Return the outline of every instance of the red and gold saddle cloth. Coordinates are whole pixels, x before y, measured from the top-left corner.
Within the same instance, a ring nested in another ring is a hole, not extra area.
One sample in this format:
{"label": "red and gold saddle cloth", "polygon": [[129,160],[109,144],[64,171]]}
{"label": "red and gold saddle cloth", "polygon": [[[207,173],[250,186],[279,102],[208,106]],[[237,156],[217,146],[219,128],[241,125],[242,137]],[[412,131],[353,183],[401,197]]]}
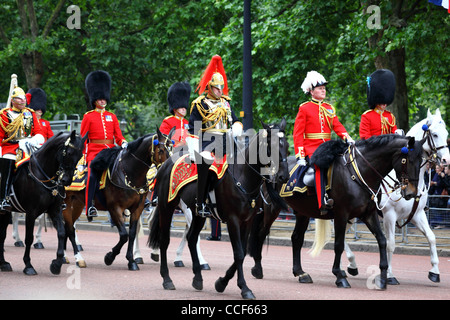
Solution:
{"label": "red and gold saddle cloth", "polygon": [[[72,184],[69,186],[65,187],[66,192],[67,191],[80,191],[84,189],[86,185],[87,177],[87,172],[88,170],[85,159],[85,155],[84,154],[77,164],[74,174]],[[107,174],[106,170],[102,175],[100,180],[100,184],[99,188],[102,189],[105,187],[105,183]]]}
{"label": "red and gold saddle cloth", "polygon": [[[188,157],[190,155],[186,154],[178,159],[173,166],[171,171],[170,178],[170,188],[168,198],[168,202],[172,201],[177,195],[179,191],[182,187],[191,182],[197,180],[197,168],[196,164],[192,163]],[[219,180],[225,173],[228,166],[225,155],[223,159],[220,162],[215,160],[214,161],[209,170],[215,172]]]}

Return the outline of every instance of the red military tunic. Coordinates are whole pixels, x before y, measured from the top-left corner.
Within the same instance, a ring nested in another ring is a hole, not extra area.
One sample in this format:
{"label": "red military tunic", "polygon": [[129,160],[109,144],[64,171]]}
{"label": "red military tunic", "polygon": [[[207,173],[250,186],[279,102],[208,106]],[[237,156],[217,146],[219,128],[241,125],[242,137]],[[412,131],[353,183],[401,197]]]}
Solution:
{"label": "red military tunic", "polygon": [[163,134],[168,135],[170,131],[173,127],[176,127],[176,130],[172,138],[175,142],[175,146],[185,144],[186,137],[190,134],[188,132],[189,127],[188,120],[183,117],[183,118],[176,116],[172,115],[165,118],[161,124],[159,129]]}
{"label": "red military tunic", "polygon": [[86,162],[91,162],[100,151],[106,148],[111,148],[115,146],[114,141],[120,146],[125,140],[120,129],[119,122],[115,114],[104,109],[95,108],[95,110],[89,111],[83,116],[80,133],[83,137],[88,131],[88,142],[87,140],[84,153],[86,154]]}
{"label": "red military tunic", "polygon": [[44,136],[45,140],[46,141],[54,135],[54,134],[51,128],[50,123],[49,121],[41,118],[42,119],[39,119],[41,125],[42,131],[42,135]]}
{"label": "red military tunic", "polygon": [[[31,118],[32,120],[30,123],[31,126],[29,135],[22,133],[22,137],[29,136],[34,136],[38,134],[43,134],[41,126],[33,109],[25,107],[24,109],[20,110],[14,107],[6,108],[0,110],[0,120],[1,118],[0,132],[1,150],[2,156],[6,154],[16,154],[16,150],[18,149],[18,140],[14,137],[20,137],[21,133],[8,133],[4,128],[8,129],[14,120],[18,117]],[[15,136],[7,141],[11,134],[15,134]]]}
{"label": "red military tunic", "polygon": [[331,139],[331,134],[332,130],[342,139],[348,137],[348,133],[337,117],[334,107],[327,103],[317,101],[313,99],[312,101],[306,102],[300,105],[298,113],[295,120],[293,136],[294,142],[295,154],[297,158],[303,158],[307,156],[311,156],[320,144]]}
{"label": "red military tunic", "polygon": [[367,139],[373,136],[384,134],[389,134],[394,133],[397,129],[396,123],[394,115],[390,112],[386,110],[383,113],[382,110],[374,109],[370,109],[363,113],[361,117],[360,128],[360,139]]}

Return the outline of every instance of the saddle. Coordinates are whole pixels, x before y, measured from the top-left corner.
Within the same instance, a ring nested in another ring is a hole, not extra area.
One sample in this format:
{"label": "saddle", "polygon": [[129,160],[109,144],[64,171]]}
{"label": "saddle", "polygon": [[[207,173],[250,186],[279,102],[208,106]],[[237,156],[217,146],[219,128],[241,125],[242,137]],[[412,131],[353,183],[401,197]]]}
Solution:
{"label": "saddle", "polygon": [[[172,168],[170,175],[170,188],[168,196],[168,202],[172,201],[177,195],[179,191],[182,187],[191,182],[197,180],[197,167],[195,163],[191,163],[188,153],[179,158],[175,163]],[[212,164],[209,169],[216,174],[218,179],[222,178],[225,173],[228,166],[225,155],[223,160],[219,161],[214,160]]]}
{"label": "saddle", "polygon": [[[296,164],[290,172],[290,176],[288,181],[283,185],[280,191],[280,197],[288,197],[292,196],[294,192],[304,193],[307,192],[309,196],[316,193],[314,185],[312,186],[306,186],[304,179],[306,174],[311,167],[309,165],[305,166],[301,166]],[[331,165],[327,171],[327,180],[326,191],[331,190],[332,185],[332,181],[333,165]]]}

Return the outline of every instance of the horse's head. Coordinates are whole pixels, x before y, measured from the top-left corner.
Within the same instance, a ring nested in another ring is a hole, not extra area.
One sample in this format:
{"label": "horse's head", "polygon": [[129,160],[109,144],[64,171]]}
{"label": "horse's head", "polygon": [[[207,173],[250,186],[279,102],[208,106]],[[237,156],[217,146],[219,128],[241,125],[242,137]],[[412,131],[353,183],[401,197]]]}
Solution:
{"label": "horse's head", "polygon": [[289,145],[286,138],[285,133],[286,121],[284,117],[279,124],[274,124],[268,125],[261,121],[263,128],[267,133],[267,137],[268,145],[268,153],[270,161],[268,166],[270,166],[269,173],[273,182],[280,185],[284,183],[288,180],[289,176],[289,172],[287,159],[289,154]]}
{"label": "horse's head", "polygon": [[151,148],[152,162],[158,167],[164,163],[172,154],[174,145],[174,140],[173,142],[172,137],[175,131],[176,127],[173,127],[167,136],[162,133],[157,126],[157,133],[153,136],[153,140]]}
{"label": "horse's head", "polygon": [[392,160],[392,164],[397,176],[400,180],[401,193],[404,198],[408,200],[416,196],[418,191],[418,184],[420,173],[420,168],[422,161],[422,146],[426,140],[416,141],[414,137],[406,137],[399,140],[404,142],[402,147],[394,153]]}
{"label": "horse's head", "polygon": [[422,123],[421,128],[423,131],[423,137],[427,138],[423,146],[423,150],[427,153],[429,160],[433,162],[441,162],[445,165],[450,164],[450,154],[448,149],[447,144],[448,133],[446,129],[446,125],[441,116],[440,110],[438,108],[433,116],[429,110],[428,111],[427,117]]}
{"label": "horse's head", "polygon": [[62,135],[61,144],[58,149],[56,157],[57,161],[59,164],[59,168],[57,172],[58,178],[58,182],[64,186],[69,186],[72,182],[73,177],[76,166],[78,162],[82,156],[82,152],[84,144],[87,138],[87,134],[82,138],[73,130],[70,134],[66,134]]}

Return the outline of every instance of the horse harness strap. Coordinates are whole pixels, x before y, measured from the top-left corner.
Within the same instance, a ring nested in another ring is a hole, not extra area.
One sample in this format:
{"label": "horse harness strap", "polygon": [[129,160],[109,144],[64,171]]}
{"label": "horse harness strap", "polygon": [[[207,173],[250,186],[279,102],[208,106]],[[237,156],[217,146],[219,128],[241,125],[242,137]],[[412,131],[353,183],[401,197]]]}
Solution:
{"label": "horse harness strap", "polygon": [[418,207],[418,206],[420,199],[421,195],[420,195],[416,197],[415,196],[413,206],[409,215],[406,221],[400,226],[397,221],[396,224],[397,228],[401,229],[402,228],[410,222],[414,216]]}
{"label": "horse harness strap", "polygon": [[[118,161],[115,161],[114,165],[112,169],[112,174],[110,169],[107,170],[107,174],[109,179],[114,186],[124,189],[127,188],[132,190],[136,192],[137,194],[142,195],[149,191],[149,187],[148,183],[141,187],[136,187],[132,185],[130,180],[129,180],[124,168],[122,164],[122,153],[123,155],[125,149],[122,149],[119,154],[118,157]],[[119,170],[118,167],[120,163],[121,171],[123,174],[123,181],[125,185],[126,186],[121,186],[113,182],[112,175]],[[147,164],[130,152],[131,155],[136,159],[143,163],[149,168],[150,168]]]}

